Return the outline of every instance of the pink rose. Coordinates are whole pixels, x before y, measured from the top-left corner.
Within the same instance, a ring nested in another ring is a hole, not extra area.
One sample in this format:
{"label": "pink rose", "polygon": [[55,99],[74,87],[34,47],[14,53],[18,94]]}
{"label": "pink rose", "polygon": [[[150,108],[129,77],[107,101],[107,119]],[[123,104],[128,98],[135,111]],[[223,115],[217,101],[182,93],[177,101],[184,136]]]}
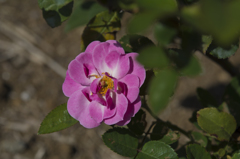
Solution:
{"label": "pink rose", "polygon": [[98,126],[103,122],[106,124],[111,125],[116,124],[120,126],[128,124],[133,116],[138,112],[141,106],[141,101],[139,95],[139,90],[145,79],[146,73],[144,67],[136,61],[137,53],[133,53],[125,54],[124,50],[118,42],[114,40],[109,40],[105,42],[94,41],[90,43],[84,52],[78,55],[75,59],[70,62],[62,88],[65,96],[69,97],[67,104],[68,111],[71,116],[80,122],[80,124],[87,128],[93,128]]}

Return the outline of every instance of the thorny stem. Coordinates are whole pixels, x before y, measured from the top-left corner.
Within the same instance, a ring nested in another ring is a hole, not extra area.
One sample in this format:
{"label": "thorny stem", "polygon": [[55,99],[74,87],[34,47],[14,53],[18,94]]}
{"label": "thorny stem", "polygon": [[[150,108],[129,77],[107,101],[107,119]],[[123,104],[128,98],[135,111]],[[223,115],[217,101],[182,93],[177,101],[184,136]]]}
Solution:
{"label": "thorny stem", "polygon": [[150,132],[152,128],[156,123],[157,122],[152,122],[152,123],[149,128],[145,134],[145,135],[141,143],[140,148],[141,149],[138,149],[137,153],[134,158],[135,159],[136,158],[138,154],[141,150],[143,146],[147,136]]}
{"label": "thorny stem", "polygon": [[167,122],[164,121],[157,117],[151,110],[146,103],[145,98],[144,96],[144,98],[143,107],[149,112],[151,116],[157,120],[157,122],[158,122],[164,125],[165,126],[166,126],[174,130],[176,130],[180,132],[184,135],[191,140],[191,137],[190,137],[188,132],[171,123],[167,121]]}

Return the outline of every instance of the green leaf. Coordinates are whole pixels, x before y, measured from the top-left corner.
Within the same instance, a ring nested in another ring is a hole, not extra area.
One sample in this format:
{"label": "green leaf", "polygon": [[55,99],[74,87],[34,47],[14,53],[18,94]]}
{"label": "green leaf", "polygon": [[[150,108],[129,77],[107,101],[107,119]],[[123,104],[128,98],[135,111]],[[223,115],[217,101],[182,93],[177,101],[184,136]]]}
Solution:
{"label": "green leaf", "polygon": [[128,32],[132,34],[135,34],[141,32],[145,30],[154,22],[157,17],[157,13],[156,15],[154,12],[143,12],[136,14],[131,20],[128,25]]}
{"label": "green leaf", "polygon": [[169,145],[174,143],[177,142],[180,137],[180,133],[177,131],[168,130],[170,131],[165,135],[164,136],[163,138],[158,141],[164,142],[164,143]]}
{"label": "green leaf", "polygon": [[216,100],[208,91],[203,89],[199,87],[197,89],[197,93],[200,101],[202,105],[202,106],[207,107],[218,107],[218,105]]}
{"label": "green leaf", "polygon": [[149,100],[150,106],[154,113],[156,114],[163,110],[167,105],[171,96],[172,96],[177,82],[177,75],[174,71],[170,70],[165,70],[158,72],[158,74],[153,79],[150,84],[149,89]]}
{"label": "green leaf", "polygon": [[206,147],[208,143],[208,141],[207,137],[202,134],[203,133],[197,132],[192,132],[191,135],[196,143],[200,144],[201,146]]}
{"label": "green leaf", "polygon": [[223,157],[226,153],[224,149],[222,148],[220,148],[217,153],[219,157]]}
{"label": "green leaf", "polygon": [[138,11],[138,6],[135,1],[136,0],[120,0],[118,1],[120,8],[121,6],[121,10],[122,9],[129,11],[129,10],[133,12],[134,13]]}
{"label": "green leaf", "polygon": [[83,32],[82,36],[81,45],[81,49],[84,50],[85,50],[89,43],[90,43],[95,40],[103,41],[116,39],[115,38],[115,35],[117,31],[119,31],[121,27],[121,23],[119,18],[117,12],[113,12],[105,11],[96,15],[87,25]]}
{"label": "green leaf", "polygon": [[218,58],[221,59],[229,58],[231,56],[235,54],[238,49],[238,46],[236,45],[231,45],[231,46],[230,48],[226,48],[218,47],[211,51],[210,54],[213,55],[213,56]]}
{"label": "green leaf", "polygon": [[63,0],[59,1],[47,0],[38,0],[39,7],[41,8],[43,12],[43,16],[46,21],[50,27],[51,26],[53,28],[58,26],[70,16],[72,12],[73,4],[73,0]]}
{"label": "green leaf", "polygon": [[50,133],[62,130],[67,128],[77,123],[78,121],[71,117],[68,112],[67,109],[67,104],[62,104],[51,111],[45,118],[41,124],[40,128],[39,129],[38,134],[43,134]]}
{"label": "green leaf", "polygon": [[114,128],[109,130],[102,135],[103,140],[106,145],[107,146],[112,150],[117,153],[123,156],[129,157],[133,157],[136,155],[137,151],[138,143],[138,139],[127,129],[117,127],[119,128]]}
{"label": "green leaf", "polygon": [[157,23],[155,26],[154,33],[155,31],[155,37],[158,41],[161,44],[159,45],[165,46],[170,43],[174,36],[176,35],[177,31],[174,29],[166,26],[160,23]]}
{"label": "green leaf", "polygon": [[128,34],[124,36],[119,40],[119,41],[123,48],[124,48],[125,52],[129,52],[127,53],[133,52],[137,52],[137,53],[145,47],[150,46],[155,44],[149,39],[148,38],[141,35],[133,34]]}
{"label": "green leaf", "polygon": [[197,144],[191,144],[187,146],[186,149],[187,155],[187,159],[211,159],[211,157],[209,153],[201,146]]}
{"label": "green leaf", "polygon": [[180,75],[185,76],[195,76],[201,73],[202,71],[201,66],[197,58],[190,54],[187,54],[181,50],[172,50],[172,49],[168,52],[171,59],[175,64],[176,68],[177,68]]}
{"label": "green leaf", "polygon": [[178,159],[177,155],[172,148],[168,145],[162,142],[158,141],[149,141],[144,145],[142,150],[139,153],[136,158],[137,159]]}
{"label": "green leaf", "polygon": [[153,46],[148,46],[150,47],[147,47],[142,50],[137,58],[137,60],[147,68],[152,68],[156,67],[161,68],[165,67],[169,65],[169,61],[163,50],[161,48]]}
{"label": "green leaf", "polygon": [[146,0],[148,1],[144,0],[136,0],[136,1],[140,7],[144,9],[152,12],[157,12],[155,13],[159,16],[157,17],[162,17],[173,14],[177,11],[178,7],[176,0]]}
{"label": "green leaf", "polygon": [[205,131],[211,135],[216,137],[217,139],[222,140],[229,140],[229,139],[234,132],[236,128],[236,122],[233,116],[229,114],[224,112],[220,112],[215,108],[204,108],[197,112],[197,118],[199,126]]}
{"label": "green leaf", "polygon": [[240,21],[238,20],[240,15],[240,11],[239,7],[240,5],[240,1],[236,0],[237,1],[228,1],[210,0],[212,1],[206,0],[202,0],[198,2],[200,3],[196,3],[190,6],[186,7],[182,9],[182,19],[186,21],[191,24],[199,30],[210,35],[213,35],[214,40],[221,44],[229,44],[236,40],[239,36],[240,26]]}
{"label": "green leaf", "polygon": [[226,101],[229,112],[234,116],[237,122],[238,126],[240,126],[240,114],[239,116],[240,108],[240,76],[236,76],[238,77],[234,77],[230,83],[227,87],[224,94],[224,101]]}
{"label": "green leaf", "polygon": [[232,158],[233,159],[239,159],[240,157],[240,150],[239,150],[235,153],[234,154]]}
{"label": "green leaf", "polygon": [[144,112],[141,108],[137,113],[131,120],[129,124],[127,125],[129,129],[130,130],[136,134],[138,135],[142,135],[143,134],[147,124],[145,117],[146,119],[146,115],[145,110]]}
{"label": "green leaf", "polygon": [[77,0],[75,5],[74,8],[73,12],[67,23],[65,27],[65,31],[69,31],[73,29],[86,24],[97,14],[103,11],[107,10],[108,9],[102,6],[98,3],[94,1]]}
{"label": "green leaf", "polygon": [[161,139],[168,133],[169,129],[169,128],[163,125],[163,123],[157,122],[152,131],[150,135],[151,140],[159,140]]}
{"label": "green leaf", "polygon": [[208,49],[208,48],[212,42],[213,38],[212,40],[212,36],[204,35],[202,37],[202,50],[204,54],[205,54]]}

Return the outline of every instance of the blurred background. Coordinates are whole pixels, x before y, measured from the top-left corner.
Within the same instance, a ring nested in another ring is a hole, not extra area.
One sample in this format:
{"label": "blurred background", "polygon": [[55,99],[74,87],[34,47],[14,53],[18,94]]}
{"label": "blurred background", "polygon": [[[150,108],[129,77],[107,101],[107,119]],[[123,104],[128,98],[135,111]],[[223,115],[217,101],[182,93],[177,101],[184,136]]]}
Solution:
{"label": "blurred background", "polygon": [[[19,1],[11,0],[0,0],[0,159],[103,159],[110,158],[119,159],[124,158],[108,149],[102,141],[101,136],[111,126],[103,125],[97,128],[91,129],[87,129],[77,124],[65,130],[45,135],[37,135],[38,129],[45,116],[53,109],[59,105],[67,102],[67,98],[62,94],[62,84],[64,80],[67,67],[70,61],[76,57],[80,52],[80,37],[84,28],[79,28],[67,33],[64,32],[64,25],[53,29],[48,26],[42,16],[42,12],[39,8],[36,0],[23,0]],[[159,116],[162,120],[171,122],[188,131],[196,128],[187,120],[192,116],[192,112],[201,108],[200,102],[198,101],[196,93],[196,88],[201,87],[208,90],[218,99],[223,95],[225,87],[231,81],[231,76],[218,65],[200,52],[195,53],[202,65],[202,74],[194,78],[186,77],[181,77],[178,84],[176,91],[168,107]],[[122,21],[123,29],[116,35],[119,40],[125,33],[125,25],[130,18],[130,14],[124,14]],[[237,52],[230,60],[239,72],[240,64],[240,57]],[[183,135],[180,139],[179,144],[182,145],[188,141]],[[155,41],[150,31],[148,37]]]}

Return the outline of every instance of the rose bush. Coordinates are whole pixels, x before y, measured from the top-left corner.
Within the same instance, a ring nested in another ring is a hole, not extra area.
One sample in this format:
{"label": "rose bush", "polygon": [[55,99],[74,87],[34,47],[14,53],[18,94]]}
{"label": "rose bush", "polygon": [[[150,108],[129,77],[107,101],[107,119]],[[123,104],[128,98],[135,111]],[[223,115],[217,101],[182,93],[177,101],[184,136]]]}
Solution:
{"label": "rose bush", "polygon": [[109,40],[105,42],[94,41],[88,45],[85,51],[79,54],[75,59],[70,62],[62,88],[64,93],[69,99],[67,103],[67,108],[70,115],[81,123],[80,124],[87,128],[93,128],[98,126],[103,122],[106,124],[111,125],[116,124],[120,126],[128,124],[133,116],[138,112],[141,106],[141,101],[139,95],[139,90],[145,79],[146,73],[144,67],[136,61],[137,53],[131,53],[125,54],[124,50],[118,42],[114,40]]}

